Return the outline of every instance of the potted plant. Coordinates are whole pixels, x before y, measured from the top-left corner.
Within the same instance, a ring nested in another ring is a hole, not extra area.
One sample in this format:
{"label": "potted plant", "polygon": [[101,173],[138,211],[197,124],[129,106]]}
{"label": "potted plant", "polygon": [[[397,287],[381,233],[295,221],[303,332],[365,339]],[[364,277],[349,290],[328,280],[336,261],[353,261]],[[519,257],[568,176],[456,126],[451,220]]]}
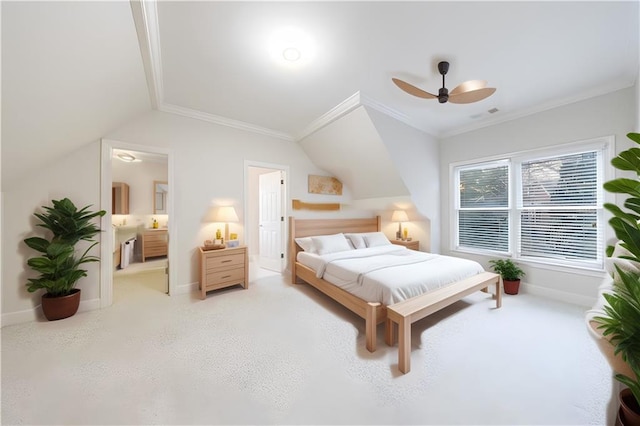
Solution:
{"label": "potted plant", "polygon": [[[50,230],[52,234],[51,240],[39,237],[31,237],[24,240],[27,246],[43,254],[28,259],[27,264],[34,270],[40,273],[39,278],[28,278],[27,289],[30,293],[42,289],[47,290],[42,296],[42,307],[45,317],[49,320],[55,320],[70,317],[76,313],[80,302],[80,289],[75,288],[76,284],[80,278],[87,276],[87,271],[81,268],[82,264],[100,261],[98,257],[88,255],[89,251],[98,243],[92,238],[101,231],[91,220],[105,215],[106,211],[102,210],[95,212],[89,211],[90,205],[79,210],[67,197],[61,200],[52,200],[53,207],[43,206],[45,213],[33,213],[40,221],[37,226]],[[75,245],[82,240],[93,242],[80,256],[76,255]]]}
{"label": "potted plant", "polygon": [[513,295],[518,294],[520,284],[520,280],[525,274],[523,270],[518,267],[511,259],[497,259],[489,262],[492,266],[494,271],[499,274],[500,274],[503,280],[504,293]]}
{"label": "potted plant", "polygon": [[[607,203],[603,206],[614,215],[609,221],[619,241],[616,245],[607,247],[607,256],[612,258],[614,269],[611,273],[612,285],[601,294],[605,302],[602,308],[604,315],[595,316],[593,320],[601,331],[604,339],[598,343],[609,362],[616,372],[615,378],[628,387],[621,391],[619,397],[621,406],[619,417],[623,425],[640,425],[640,245],[640,180],[640,149],[632,148],[621,153],[610,162],[616,169],[635,172],[636,179],[620,178],[604,183],[604,189],[610,192],[629,195],[624,203],[624,210],[615,204]],[[630,133],[626,136],[636,143],[640,145],[640,133]],[[603,348],[604,344],[613,346],[613,351]]]}
{"label": "potted plant", "polygon": [[620,392],[619,398],[621,406],[621,420],[624,425],[640,425],[640,383],[638,379],[640,375],[640,277],[638,273],[625,271],[616,265],[616,282],[612,292],[602,294],[607,303],[603,308],[605,315],[593,318],[599,323],[604,335],[614,346],[614,354],[620,354],[623,361],[626,362],[631,371],[630,375],[617,372],[615,378],[628,387]]}

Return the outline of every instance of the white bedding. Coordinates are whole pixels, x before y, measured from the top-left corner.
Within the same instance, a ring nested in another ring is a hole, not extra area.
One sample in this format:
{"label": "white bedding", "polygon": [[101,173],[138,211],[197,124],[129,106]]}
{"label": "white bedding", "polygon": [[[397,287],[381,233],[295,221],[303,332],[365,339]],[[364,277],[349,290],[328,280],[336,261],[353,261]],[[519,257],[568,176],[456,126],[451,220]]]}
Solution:
{"label": "white bedding", "polygon": [[397,245],[380,246],[320,255],[301,251],[297,257],[298,262],[316,271],[316,276],[323,279],[368,302],[379,302],[385,305],[391,305],[398,302],[447,285],[484,271],[480,264],[470,260],[410,250],[405,247]]}

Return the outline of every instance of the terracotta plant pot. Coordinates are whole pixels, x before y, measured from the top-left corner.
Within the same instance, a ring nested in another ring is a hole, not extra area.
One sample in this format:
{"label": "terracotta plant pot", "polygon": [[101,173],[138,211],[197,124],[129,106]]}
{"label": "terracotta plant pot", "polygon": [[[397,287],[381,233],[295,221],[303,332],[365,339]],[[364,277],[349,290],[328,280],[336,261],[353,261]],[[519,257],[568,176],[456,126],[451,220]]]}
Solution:
{"label": "terracotta plant pot", "polygon": [[628,426],[640,426],[640,406],[633,395],[630,389],[626,388],[621,391],[619,395],[620,407],[620,418],[623,425]]}
{"label": "terracotta plant pot", "polygon": [[520,280],[510,281],[512,280],[505,280],[503,279],[504,292],[507,294],[513,295],[518,294],[520,284]]}
{"label": "terracotta plant pot", "polygon": [[44,315],[50,321],[62,319],[73,316],[77,311],[79,307],[81,291],[80,289],[73,289],[69,295],[63,296],[52,296],[47,293],[42,296],[42,307]]}

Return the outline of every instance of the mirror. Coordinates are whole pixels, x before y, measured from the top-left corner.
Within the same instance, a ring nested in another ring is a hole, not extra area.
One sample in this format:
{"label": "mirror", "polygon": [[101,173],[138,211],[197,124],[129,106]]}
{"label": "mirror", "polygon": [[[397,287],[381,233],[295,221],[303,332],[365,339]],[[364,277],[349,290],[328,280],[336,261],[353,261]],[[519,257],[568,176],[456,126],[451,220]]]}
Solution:
{"label": "mirror", "polygon": [[118,182],[112,182],[112,214],[129,214],[129,187],[126,183]]}
{"label": "mirror", "polygon": [[165,181],[154,181],[154,192],[153,196],[154,202],[154,214],[167,214],[167,207],[168,183]]}

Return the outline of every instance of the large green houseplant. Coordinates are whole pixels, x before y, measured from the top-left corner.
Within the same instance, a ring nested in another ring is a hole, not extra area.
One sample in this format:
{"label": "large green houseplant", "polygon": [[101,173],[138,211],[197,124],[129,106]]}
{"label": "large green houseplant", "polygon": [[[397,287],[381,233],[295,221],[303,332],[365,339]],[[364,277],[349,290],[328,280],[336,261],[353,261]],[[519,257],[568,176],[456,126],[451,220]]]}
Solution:
{"label": "large green houseplant", "polygon": [[510,259],[499,259],[495,260],[490,260],[493,270],[502,276],[504,289],[506,294],[518,294],[521,279],[526,273],[516,264]]}
{"label": "large green houseplant", "polygon": [[[31,293],[44,288],[46,292],[42,297],[42,307],[46,317],[50,320],[66,318],[75,314],[79,306],[80,290],[75,287],[79,279],[87,276],[87,270],[81,268],[82,264],[100,261],[98,257],[89,255],[89,251],[98,243],[92,238],[100,232],[100,228],[91,221],[95,218],[104,216],[107,212],[103,210],[95,212],[89,211],[90,205],[79,210],[67,197],[61,200],[52,200],[53,207],[43,205],[44,213],[33,213],[39,220],[38,226],[49,230],[53,236],[49,239],[38,237],[31,237],[23,240],[29,247],[41,253],[42,255],[28,259],[27,264],[34,270],[40,273],[38,278],[28,278],[27,289]],[[81,255],[77,256],[75,245],[84,240],[92,243]]]}
{"label": "large green houseplant", "polygon": [[[603,293],[605,303],[603,307],[604,314],[594,318],[603,335],[613,346],[613,354],[619,356],[626,364],[626,368],[616,371],[616,379],[628,387],[620,394],[622,410],[630,409],[636,413],[625,411],[621,419],[624,424],[640,424],[640,249],[640,148],[634,147],[620,153],[611,163],[617,169],[635,173],[635,179],[627,178],[618,178],[604,183],[604,189],[613,193],[628,195],[622,208],[614,204],[607,203],[603,206],[614,215],[609,221],[619,241],[616,245],[607,247],[607,256],[611,258],[614,268],[611,272],[613,283],[610,290]],[[629,133],[628,138],[640,145],[640,133]]]}

